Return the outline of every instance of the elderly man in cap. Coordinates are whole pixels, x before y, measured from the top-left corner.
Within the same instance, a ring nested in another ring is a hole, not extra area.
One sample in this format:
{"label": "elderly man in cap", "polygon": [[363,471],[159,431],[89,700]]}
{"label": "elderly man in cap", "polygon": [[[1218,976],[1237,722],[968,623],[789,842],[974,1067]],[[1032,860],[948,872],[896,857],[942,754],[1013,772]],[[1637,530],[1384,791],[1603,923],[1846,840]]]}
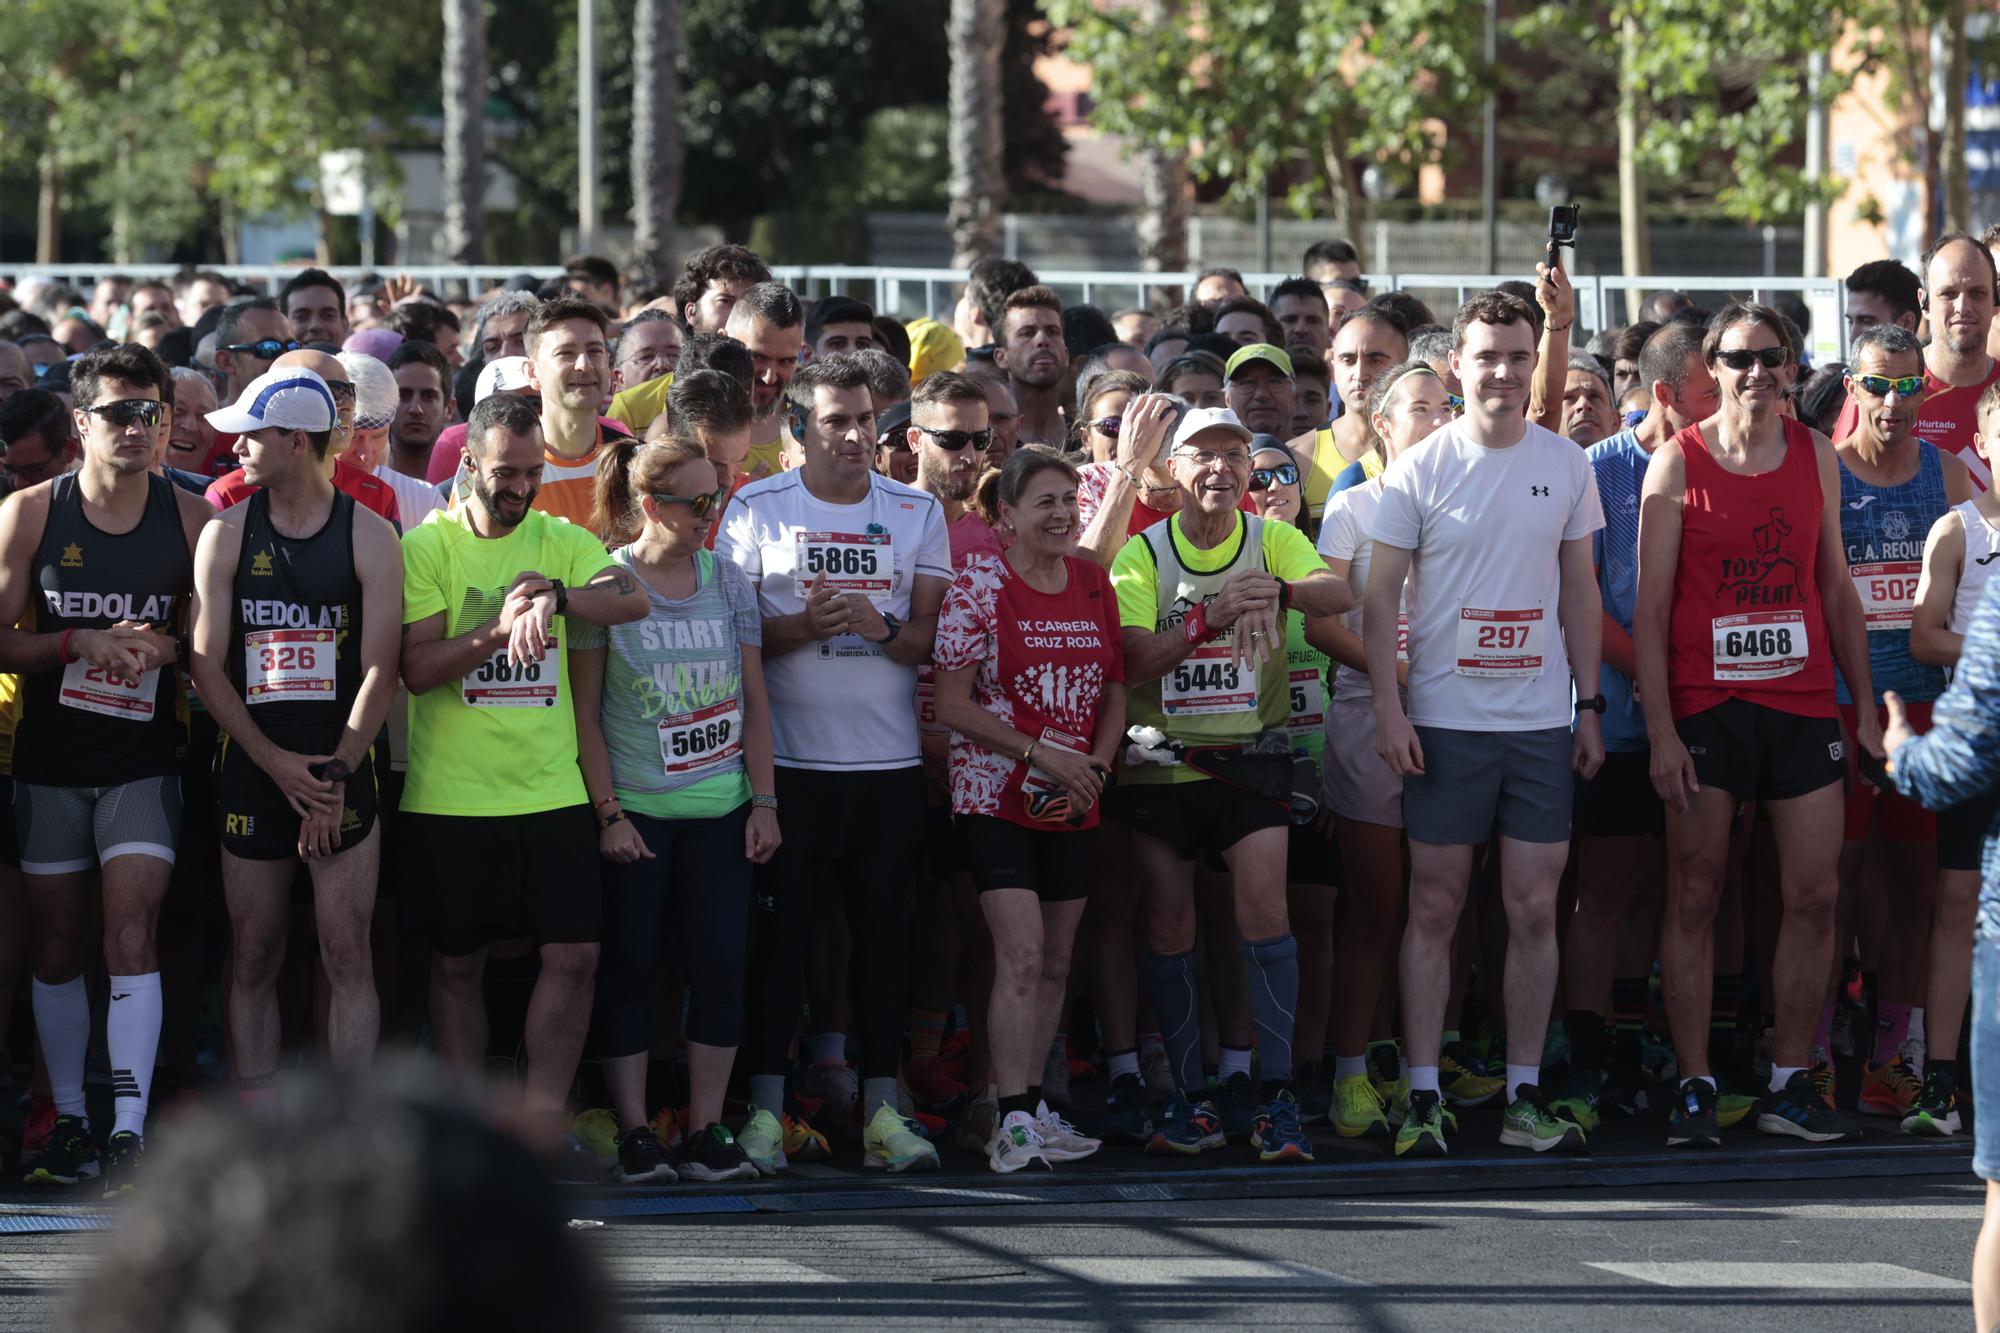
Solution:
{"label": "elderly man in cap", "polygon": [[[1285,615],[1329,616],[1350,608],[1355,599],[1345,579],[1332,575],[1299,528],[1240,511],[1251,473],[1251,430],[1227,407],[1185,412],[1169,440],[1168,467],[1180,497],[1176,511],[1129,539],[1114,563],[1132,721],[1166,762],[1129,765],[1107,807],[1130,827],[1149,943],[1144,976],[1168,1046],[1178,1089],[1148,1145],[1153,1152],[1195,1153],[1244,1135],[1265,1162],[1312,1160],[1293,1091],[1291,1043],[1299,976],[1286,899],[1291,748],[1282,738],[1289,715],[1289,676],[1284,647]],[[1194,879],[1198,863],[1217,856],[1226,864],[1251,988],[1263,1086],[1253,1087],[1247,1065],[1226,1069],[1217,1100],[1203,1091],[1196,990]]]}
{"label": "elderly man in cap", "polygon": [[1230,356],[1225,369],[1225,400],[1229,408],[1253,434],[1284,435],[1288,430],[1295,400],[1294,367],[1286,351],[1271,344],[1259,342],[1243,346]]}

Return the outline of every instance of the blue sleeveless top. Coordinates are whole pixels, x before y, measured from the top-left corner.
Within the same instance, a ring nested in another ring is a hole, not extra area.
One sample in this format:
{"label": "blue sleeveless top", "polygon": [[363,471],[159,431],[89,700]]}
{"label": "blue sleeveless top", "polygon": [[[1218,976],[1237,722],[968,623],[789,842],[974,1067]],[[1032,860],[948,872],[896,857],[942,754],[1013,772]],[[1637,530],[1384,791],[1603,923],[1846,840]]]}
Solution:
{"label": "blue sleeveless top", "polygon": [[[1894,689],[1907,701],[1934,701],[1946,687],[1944,668],[1917,662],[1909,652],[1910,613],[1922,567],[1924,543],[1932,525],[1950,508],[1942,481],[1941,454],[1932,444],[1919,440],[1919,467],[1909,482],[1890,487],[1871,486],[1855,477],[1843,460],[1840,464],[1840,520],[1846,560],[1867,620],[1872,686],[1877,703],[1885,689]],[[1836,671],[1838,699],[1843,705],[1853,702],[1847,684]]]}

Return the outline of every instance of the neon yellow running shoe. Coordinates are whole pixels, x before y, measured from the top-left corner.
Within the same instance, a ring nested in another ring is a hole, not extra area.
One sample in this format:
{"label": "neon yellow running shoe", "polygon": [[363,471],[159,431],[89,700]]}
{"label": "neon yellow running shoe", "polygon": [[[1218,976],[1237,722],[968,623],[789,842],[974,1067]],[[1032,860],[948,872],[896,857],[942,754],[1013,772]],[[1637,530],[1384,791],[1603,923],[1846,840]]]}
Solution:
{"label": "neon yellow running shoe", "polygon": [[1337,1080],[1330,1119],[1338,1135],[1347,1138],[1386,1138],[1391,1133],[1382,1098],[1371,1078],[1366,1074],[1356,1074]]}
{"label": "neon yellow running shoe", "polygon": [[736,1142],[761,1176],[772,1176],[787,1167],[788,1159],[783,1145],[784,1131],[777,1116],[753,1105],[748,1119],[736,1137]]}
{"label": "neon yellow running shoe", "polygon": [[867,1124],[863,1134],[863,1167],[900,1172],[910,1169],[937,1169],[940,1164],[936,1147],[918,1133],[915,1122],[900,1114],[885,1101]]}

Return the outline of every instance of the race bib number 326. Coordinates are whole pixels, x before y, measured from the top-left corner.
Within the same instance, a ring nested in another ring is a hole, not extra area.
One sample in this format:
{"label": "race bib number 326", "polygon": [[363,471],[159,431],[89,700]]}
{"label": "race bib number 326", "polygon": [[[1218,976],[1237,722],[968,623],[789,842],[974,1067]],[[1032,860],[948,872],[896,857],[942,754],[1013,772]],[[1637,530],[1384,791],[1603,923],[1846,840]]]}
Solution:
{"label": "race bib number 326", "polygon": [[275,702],[332,700],[336,691],[336,654],[333,631],[320,629],[278,629],[245,634],[245,699],[250,706]]}

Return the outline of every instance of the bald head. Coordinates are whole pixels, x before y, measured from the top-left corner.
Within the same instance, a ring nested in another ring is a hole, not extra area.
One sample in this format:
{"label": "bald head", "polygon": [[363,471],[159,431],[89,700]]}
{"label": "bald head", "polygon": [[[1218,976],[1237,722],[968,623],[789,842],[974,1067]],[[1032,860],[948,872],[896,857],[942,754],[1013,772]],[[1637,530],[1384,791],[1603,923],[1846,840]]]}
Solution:
{"label": "bald head", "polygon": [[15,343],[8,341],[0,341],[0,401],[4,401],[15,393],[34,385],[34,377],[31,365],[24,351]]}
{"label": "bald head", "polygon": [[297,367],[310,370],[321,376],[332,390],[338,410],[336,422],[326,456],[331,458],[346,452],[351,445],[356,401],[351,378],[343,364],[333,355],[301,347],[281,355],[270,364],[272,370]]}

